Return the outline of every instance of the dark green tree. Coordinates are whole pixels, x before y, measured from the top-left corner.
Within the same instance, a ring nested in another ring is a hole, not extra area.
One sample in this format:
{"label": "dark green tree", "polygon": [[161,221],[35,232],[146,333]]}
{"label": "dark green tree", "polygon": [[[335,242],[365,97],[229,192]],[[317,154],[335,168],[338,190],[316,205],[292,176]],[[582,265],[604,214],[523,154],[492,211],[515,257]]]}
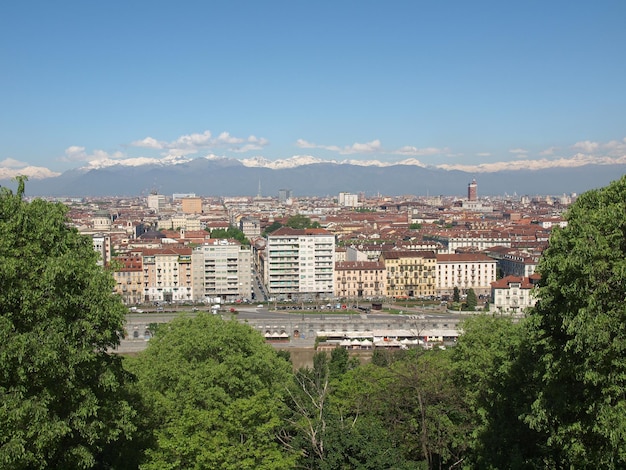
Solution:
{"label": "dark green tree", "polygon": [[265,237],[283,226],[280,222],[276,221],[275,221],[267,227],[265,229],[262,235]]}
{"label": "dark green tree", "polygon": [[133,435],[135,412],[123,387],[130,377],[122,368],[121,359],[107,351],[118,345],[126,310],[119,298],[111,294],[115,283],[112,276],[97,264],[98,256],[89,237],[82,236],[67,224],[65,205],[37,199],[27,204],[23,199],[25,178],[20,178],[16,195],[6,188],[0,190],[0,467],[15,469],[53,469],[109,467],[120,461],[118,452]]}
{"label": "dark green tree", "polygon": [[[309,218],[301,214],[297,214],[288,218],[287,222],[284,224],[288,227],[296,229],[315,228]],[[318,223],[315,227],[319,227]]]}
{"label": "dark green tree", "polygon": [[477,297],[475,291],[471,288],[467,291],[467,296],[465,304],[465,309],[469,311],[473,311],[476,309],[477,303]]}
{"label": "dark green tree", "polygon": [[458,287],[456,285],[453,290],[453,302],[458,303],[460,302],[460,292]]}
{"label": "dark green tree", "polygon": [[468,318],[461,325],[463,332],[453,350],[453,366],[451,375],[459,389],[463,391],[467,410],[471,410],[470,416],[472,432],[468,439],[468,453],[465,462],[469,468],[541,468],[545,436],[529,428],[521,417],[529,411],[534,397],[534,390],[529,378],[532,374],[533,361],[530,357],[528,339],[522,323],[514,323],[508,318],[483,314]]}
{"label": "dark green tree", "polygon": [[211,238],[218,239],[233,239],[239,241],[243,245],[251,245],[249,240],[242,231],[235,227],[232,226],[226,229],[215,229],[210,231]]}
{"label": "dark green tree", "polygon": [[247,469],[292,469],[296,454],[285,450],[279,440],[285,416],[282,398],[291,375],[291,365],[266,343],[261,335],[248,326],[234,321],[224,321],[213,315],[202,313],[194,318],[182,317],[160,327],[147,349],[130,365],[138,378],[138,388],[144,399],[153,420],[150,427],[154,434],[155,445],[147,451],[142,469],[184,468]]}
{"label": "dark green tree", "polygon": [[582,194],[566,214],[567,227],[553,230],[548,249],[544,252],[537,269],[541,276],[537,305],[529,314],[529,328],[534,349],[538,394],[527,420],[534,429],[546,433],[550,459],[546,465],[555,468],[626,468],[626,327],[625,287],[626,283],[626,176],[608,186]]}
{"label": "dark green tree", "polygon": [[339,347],[332,350],[331,352],[329,364],[329,377],[331,380],[340,378],[348,371],[350,358],[347,349]]}

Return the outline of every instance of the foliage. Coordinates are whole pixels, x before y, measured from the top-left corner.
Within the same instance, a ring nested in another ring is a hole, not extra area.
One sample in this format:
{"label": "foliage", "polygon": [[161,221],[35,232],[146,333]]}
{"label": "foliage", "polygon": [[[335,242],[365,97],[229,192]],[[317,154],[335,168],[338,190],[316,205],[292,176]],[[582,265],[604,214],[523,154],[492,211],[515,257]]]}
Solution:
{"label": "foliage", "polygon": [[548,249],[544,253],[537,268],[541,276],[537,305],[529,314],[529,329],[534,348],[538,394],[527,420],[534,429],[547,433],[547,443],[550,454],[549,465],[564,464],[576,468],[624,468],[626,464],[626,331],[626,305],[624,297],[626,276],[626,176],[604,188],[583,193],[571,207],[566,217],[568,226],[553,231]]}
{"label": "foliage", "polygon": [[422,227],[422,225],[418,223],[413,223],[409,225],[409,229],[414,230],[420,230]]}
{"label": "foliage", "polygon": [[461,326],[463,332],[453,350],[453,374],[456,385],[463,391],[467,409],[471,410],[471,425],[472,431],[466,463],[473,468],[533,468],[542,467],[541,462],[543,436],[530,429],[520,417],[529,410],[533,399],[533,388],[527,377],[531,376],[532,361],[529,357],[529,346],[523,325],[506,318],[482,314],[466,319]]}
{"label": "foliage", "polygon": [[242,231],[235,227],[230,226],[226,229],[214,229],[210,231],[211,238],[218,239],[233,239],[239,241],[243,245],[251,245],[249,240]]}
{"label": "foliage", "polygon": [[[394,419],[386,423],[393,431],[404,447],[405,458],[414,461],[425,461],[427,468],[450,468],[463,461],[467,445],[467,435],[469,431],[468,413],[459,388],[454,384],[449,351],[436,350],[428,352],[414,352],[401,361],[394,363],[391,368],[395,379],[381,400],[387,400],[394,408],[389,417]],[[405,437],[410,435],[415,438],[410,440]]]}
{"label": "foliage", "polygon": [[37,199],[30,203],[23,201],[25,178],[20,178],[16,195],[4,187],[0,191],[0,423],[0,468],[91,468],[97,464],[103,467],[119,462],[119,452],[135,430],[132,420],[135,412],[123,386],[131,377],[123,370],[120,358],[106,351],[118,344],[126,310],[119,298],[111,294],[114,284],[112,276],[97,265],[98,255],[93,249],[91,240],[67,225],[65,206]]}
{"label": "foliage", "polygon": [[289,217],[285,225],[288,227],[296,229],[319,228],[320,226],[318,222],[314,222],[312,223],[311,219],[301,214],[299,214]]}
{"label": "foliage", "polygon": [[224,321],[217,317],[206,313],[200,313],[196,318],[180,317],[166,325],[161,326],[149,346],[131,366],[138,378],[138,389],[144,398],[152,420],[155,445],[147,451],[142,469],[194,468],[247,469],[292,469],[295,455],[284,450],[278,439],[282,426],[284,411],[281,398],[284,393],[284,385],[289,379],[291,366],[266,343],[261,335],[248,326],[234,321]]}
{"label": "foliage", "polygon": [[467,296],[465,304],[465,310],[472,311],[476,310],[477,302],[477,297],[475,292],[472,287],[467,291]]}
{"label": "foliage", "polygon": [[453,290],[453,302],[458,303],[460,302],[460,291],[458,287],[456,285]]}
{"label": "foliage", "polygon": [[275,221],[267,227],[264,231],[262,235],[265,237],[283,226],[280,222],[276,221]]}

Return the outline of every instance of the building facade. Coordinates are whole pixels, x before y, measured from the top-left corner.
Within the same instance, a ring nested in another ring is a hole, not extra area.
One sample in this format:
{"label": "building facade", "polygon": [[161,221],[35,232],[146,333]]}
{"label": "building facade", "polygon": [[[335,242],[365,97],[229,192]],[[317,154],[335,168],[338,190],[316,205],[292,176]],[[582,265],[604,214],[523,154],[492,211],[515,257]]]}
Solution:
{"label": "building facade", "polygon": [[239,228],[244,234],[249,239],[253,238],[260,237],[261,233],[261,224],[259,218],[247,217],[242,217],[239,221]]}
{"label": "building facade", "polygon": [[143,302],[143,281],[144,277],[143,274],[142,257],[140,253],[130,253],[113,258],[114,266],[113,276],[116,282],[114,290],[121,298],[125,305],[131,305]]}
{"label": "building facade", "polygon": [[489,295],[491,292],[491,286],[497,277],[497,261],[489,256],[482,254],[437,254],[437,292],[439,296],[452,295],[456,286],[460,292],[467,292],[471,287],[477,295]]}
{"label": "building facade", "polygon": [[200,197],[185,197],[180,200],[181,204],[181,209],[183,213],[188,214],[202,214],[203,211],[202,200]]}
{"label": "building facade", "polygon": [[173,247],[169,248],[146,249],[142,251],[143,282],[143,293],[145,302],[176,302],[191,301],[192,297],[191,247]]}
{"label": "building facade", "polygon": [[437,261],[435,253],[431,251],[396,251],[392,250],[383,252],[380,256],[380,261],[384,264],[386,272],[386,296],[398,299],[432,297],[436,296],[436,263]]}
{"label": "building facade", "polygon": [[385,295],[386,289],[386,275],[385,266],[382,262],[362,261],[342,261],[335,264],[335,296],[342,298],[358,299],[362,298],[366,299],[379,298]]}
{"label": "building facade", "polygon": [[287,227],[281,227],[267,237],[264,277],[269,294],[274,297],[289,299],[323,298],[332,296],[334,289],[334,262],[335,240],[334,235],[323,229],[294,229]]}
{"label": "building facade", "polygon": [[229,302],[244,299],[250,299],[252,290],[252,251],[250,247],[235,240],[217,239],[209,239],[199,246],[193,248],[192,255],[192,273],[193,297],[194,301],[214,301],[218,297],[220,301]]}
{"label": "building facade", "polygon": [[504,314],[519,315],[524,314],[526,310],[536,304],[536,297],[533,295],[536,284],[539,279],[539,275],[534,275],[530,277],[524,277],[508,276],[492,283],[491,290],[491,303],[490,310],[496,313]]}

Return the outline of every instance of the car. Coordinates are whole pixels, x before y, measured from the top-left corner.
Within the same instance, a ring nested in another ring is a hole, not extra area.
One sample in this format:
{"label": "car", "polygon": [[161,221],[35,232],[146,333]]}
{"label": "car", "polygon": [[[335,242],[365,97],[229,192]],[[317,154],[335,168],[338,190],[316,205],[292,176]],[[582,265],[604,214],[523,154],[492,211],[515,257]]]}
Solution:
{"label": "car", "polygon": [[262,308],[265,306],[261,304],[260,304],[255,307],[257,308]]}

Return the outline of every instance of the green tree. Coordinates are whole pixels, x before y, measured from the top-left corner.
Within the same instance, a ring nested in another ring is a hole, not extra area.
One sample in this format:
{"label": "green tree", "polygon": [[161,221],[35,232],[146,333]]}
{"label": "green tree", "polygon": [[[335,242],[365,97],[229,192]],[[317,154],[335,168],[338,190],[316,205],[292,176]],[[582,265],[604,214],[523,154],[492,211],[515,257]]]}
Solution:
{"label": "green tree", "polygon": [[[349,468],[370,469],[390,468],[399,469],[416,467],[399,465],[403,460],[399,448],[389,441],[391,437],[385,424],[378,414],[374,413],[366,397],[373,390],[382,390],[384,383],[377,384],[365,383],[360,379],[370,376],[358,374],[362,367],[349,369],[349,363],[341,352],[329,360],[327,352],[315,353],[313,368],[303,368],[295,372],[295,379],[290,389],[290,398],[292,431],[290,445],[303,451],[296,468],[328,470]],[[331,369],[336,368],[339,363],[343,364],[344,372],[331,379]]]}
{"label": "green tree", "polygon": [[82,236],[67,224],[65,206],[37,199],[29,203],[23,200],[25,178],[20,178],[16,195],[6,188],[0,188],[0,401],[0,467],[13,469],[76,468],[109,467],[120,461],[118,452],[133,435],[135,412],[123,387],[130,377],[123,369],[120,358],[107,352],[118,344],[126,310],[119,298],[111,294],[115,283],[112,276],[97,264],[98,256],[89,237]]}
{"label": "green tree", "polygon": [[311,228],[312,224],[311,220],[307,217],[301,214],[299,214],[289,217],[285,225],[290,228],[299,229]]}
{"label": "green tree", "polygon": [[329,364],[329,379],[338,379],[342,377],[348,370],[350,366],[350,360],[347,348],[337,347],[331,351],[330,359]]}
{"label": "green tree", "polygon": [[283,226],[280,222],[276,221],[275,221],[267,227],[265,229],[263,233],[264,238],[265,237]]}
{"label": "green tree", "polygon": [[566,214],[567,227],[553,230],[549,246],[543,254],[538,267],[541,276],[537,306],[529,312],[529,328],[534,348],[538,394],[527,420],[534,429],[547,433],[547,444],[551,454],[548,466],[574,468],[626,468],[626,328],[626,304],[624,300],[626,281],[626,176],[608,186],[582,194]]}
{"label": "green tree", "polygon": [[285,411],[282,400],[286,384],[291,376],[291,365],[267,345],[260,334],[248,326],[234,321],[224,321],[210,314],[202,313],[195,318],[181,317],[160,327],[147,349],[131,365],[138,378],[138,387],[153,419],[154,447],[147,450],[142,469],[203,468],[236,469],[291,469],[297,454],[286,452],[279,440]]}
{"label": "green tree", "polygon": [[463,390],[466,409],[471,410],[470,418],[472,431],[468,439],[469,450],[465,462],[469,468],[542,468],[542,443],[546,441],[543,435],[530,428],[520,417],[529,412],[534,396],[534,390],[529,378],[532,374],[532,360],[529,355],[530,346],[522,323],[513,323],[510,318],[482,314],[466,319],[461,326],[463,332],[453,350],[452,376],[459,389]]}
{"label": "green tree", "polygon": [[456,285],[453,290],[453,302],[458,303],[460,302],[460,292],[458,287]]}
{"label": "green tree", "polygon": [[394,380],[380,400],[388,400],[394,407],[389,413],[387,425],[393,430],[402,446],[407,460],[424,462],[427,469],[453,468],[463,462],[466,455],[469,429],[469,415],[459,387],[453,382],[452,363],[449,351],[435,351],[408,354],[404,360],[393,363],[391,369]]}
{"label": "green tree", "polygon": [[210,232],[211,238],[218,239],[233,239],[239,241],[243,245],[251,245],[249,240],[242,231],[235,227],[230,226],[226,229],[215,229]]}
{"label": "green tree", "polygon": [[467,293],[466,304],[465,306],[467,311],[473,311],[476,309],[477,303],[477,297],[475,291],[471,288],[470,288]]}

